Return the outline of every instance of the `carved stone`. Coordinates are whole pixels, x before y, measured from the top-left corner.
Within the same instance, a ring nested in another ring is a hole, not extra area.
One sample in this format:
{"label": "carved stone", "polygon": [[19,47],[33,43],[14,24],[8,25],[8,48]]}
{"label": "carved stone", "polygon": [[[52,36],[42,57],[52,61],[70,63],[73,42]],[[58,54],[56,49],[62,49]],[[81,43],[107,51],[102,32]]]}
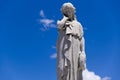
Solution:
{"label": "carved stone", "polygon": [[58,29],[58,34],[59,32],[57,43],[57,80],[83,80],[82,73],[82,72],[85,68],[86,67],[86,63],[85,46],[85,41],[83,35],[83,29],[81,24],[77,20],[75,14],[75,7],[70,3],[64,3],[61,9],[62,13],[63,13],[63,17],[62,19],[57,21]]}

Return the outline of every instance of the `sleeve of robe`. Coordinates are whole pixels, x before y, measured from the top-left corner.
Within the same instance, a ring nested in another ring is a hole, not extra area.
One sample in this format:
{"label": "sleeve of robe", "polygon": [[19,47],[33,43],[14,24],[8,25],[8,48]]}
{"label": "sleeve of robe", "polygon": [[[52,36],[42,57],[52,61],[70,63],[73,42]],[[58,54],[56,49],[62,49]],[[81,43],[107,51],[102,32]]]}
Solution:
{"label": "sleeve of robe", "polygon": [[80,30],[81,34],[79,35],[80,39],[80,69],[84,70],[86,67],[86,60],[85,47],[85,40],[83,36],[84,35],[83,30],[83,28],[81,24],[80,25]]}
{"label": "sleeve of robe", "polygon": [[58,20],[57,22],[58,28],[58,30],[60,30],[64,29],[65,25],[64,27],[66,21],[68,18],[64,16],[63,15],[63,19],[62,20]]}

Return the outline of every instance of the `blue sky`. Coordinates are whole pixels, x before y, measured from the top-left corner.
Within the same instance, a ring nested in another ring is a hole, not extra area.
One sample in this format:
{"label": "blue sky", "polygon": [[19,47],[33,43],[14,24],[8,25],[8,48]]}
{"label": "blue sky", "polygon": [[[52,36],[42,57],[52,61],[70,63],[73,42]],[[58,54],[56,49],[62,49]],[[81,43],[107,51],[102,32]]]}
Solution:
{"label": "blue sky", "polygon": [[[53,55],[56,53],[55,45],[56,45],[57,36],[58,36],[57,30],[55,27],[57,20],[62,18],[62,13],[61,15],[60,9],[63,3],[66,2],[72,2],[76,8],[76,13],[78,21],[80,21],[84,28],[86,44],[87,65],[87,69],[94,72],[101,77],[106,77],[106,76],[111,78],[111,80],[120,80],[119,75],[120,70],[119,69],[120,65],[119,62],[120,60],[119,55],[120,57],[119,50],[119,34],[118,30],[120,29],[120,7],[119,5],[120,1],[118,0],[1,0],[0,3],[0,80],[56,80],[56,60]],[[46,24],[46,22],[40,20],[48,20],[49,24]]]}

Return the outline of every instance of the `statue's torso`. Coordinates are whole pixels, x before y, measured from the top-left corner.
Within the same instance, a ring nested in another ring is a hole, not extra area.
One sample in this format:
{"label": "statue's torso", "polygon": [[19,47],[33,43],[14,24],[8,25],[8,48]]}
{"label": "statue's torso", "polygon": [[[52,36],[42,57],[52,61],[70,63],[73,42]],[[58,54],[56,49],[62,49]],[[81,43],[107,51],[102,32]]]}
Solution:
{"label": "statue's torso", "polygon": [[66,34],[70,34],[74,36],[80,37],[80,35],[81,35],[83,31],[82,32],[82,27],[81,27],[79,22],[75,20],[68,23],[71,25],[67,26],[66,27]]}

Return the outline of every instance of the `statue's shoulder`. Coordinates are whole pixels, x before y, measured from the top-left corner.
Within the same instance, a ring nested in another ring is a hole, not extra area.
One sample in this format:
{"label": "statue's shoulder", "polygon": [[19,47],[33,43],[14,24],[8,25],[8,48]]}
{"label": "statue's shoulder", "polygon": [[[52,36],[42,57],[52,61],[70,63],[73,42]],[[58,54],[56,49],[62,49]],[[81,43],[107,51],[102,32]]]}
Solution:
{"label": "statue's shoulder", "polygon": [[77,23],[79,26],[82,26],[80,22],[78,20]]}
{"label": "statue's shoulder", "polygon": [[79,21],[75,20],[74,22],[73,20],[73,25],[75,25],[81,27],[82,27],[81,23]]}

